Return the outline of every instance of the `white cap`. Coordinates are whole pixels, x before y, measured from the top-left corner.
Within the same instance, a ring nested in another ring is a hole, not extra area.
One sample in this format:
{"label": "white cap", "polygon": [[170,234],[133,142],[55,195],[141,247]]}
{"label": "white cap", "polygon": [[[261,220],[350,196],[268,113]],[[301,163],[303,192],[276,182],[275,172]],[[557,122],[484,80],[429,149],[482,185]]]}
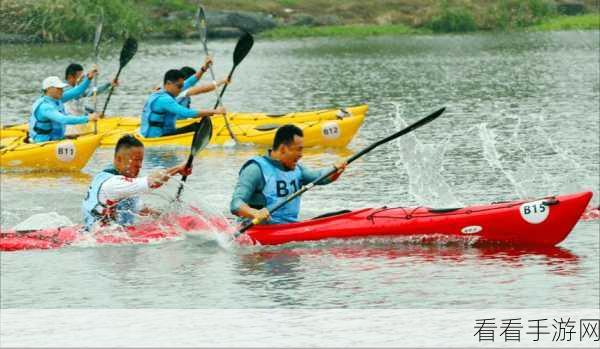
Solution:
{"label": "white cap", "polygon": [[50,76],[43,80],[42,87],[43,91],[51,87],[62,88],[63,88],[69,85],[65,83],[61,80],[61,79],[55,76]]}

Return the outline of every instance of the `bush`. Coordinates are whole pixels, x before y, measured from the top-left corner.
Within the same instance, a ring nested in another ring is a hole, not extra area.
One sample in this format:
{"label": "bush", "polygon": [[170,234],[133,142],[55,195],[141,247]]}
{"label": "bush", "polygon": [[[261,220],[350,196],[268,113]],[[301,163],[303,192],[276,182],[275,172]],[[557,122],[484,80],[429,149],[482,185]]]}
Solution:
{"label": "bush", "polygon": [[100,13],[104,13],[103,30],[103,36],[113,37],[122,36],[125,32],[134,35],[141,33],[147,26],[147,19],[140,12],[135,9],[135,0],[129,0],[23,0],[19,1],[11,0],[3,0],[0,18],[0,25],[6,33],[16,33],[36,36],[46,41],[52,42],[63,41],[93,41],[97,19]]}
{"label": "bush", "polygon": [[446,3],[442,6],[441,14],[432,18],[430,22],[425,25],[434,32],[468,32],[477,30],[477,26],[473,15],[469,9],[463,8],[454,8],[448,7]]}
{"label": "bush", "polygon": [[517,27],[525,27],[538,24],[545,18],[557,13],[554,5],[555,4],[547,0],[529,0],[525,1],[519,0],[503,0],[499,2],[499,6],[495,20],[496,22],[494,27],[502,29],[508,29]]}

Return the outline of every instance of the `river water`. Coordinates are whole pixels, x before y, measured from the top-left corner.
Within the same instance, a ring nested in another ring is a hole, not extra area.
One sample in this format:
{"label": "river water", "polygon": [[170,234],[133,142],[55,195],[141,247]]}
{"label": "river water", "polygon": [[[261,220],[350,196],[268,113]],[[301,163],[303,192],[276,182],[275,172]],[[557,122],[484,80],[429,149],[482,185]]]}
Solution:
{"label": "river water", "polygon": [[[387,205],[427,205],[440,207],[593,190],[598,204],[600,161],[600,104],[599,31],[546,33],[492,34],[273,41],[257,41],[248,57],[239,66],[223,100],[228,110],[279,113],[368,103],[370,108],[364,125],[347,149],[306,151],[303,162],[314,167],[326,165],[446,105],[447,110],[443,117],[354,163],[337,183],[310,191],[303,197],[302,216],[307,218],[330,211]],[[598,308],[600,223],[581,221],[560,247],[548,249],[478,248],[459,243],[421,244],[404,240],[329,241],[286,245],[274,248],[224,248],[214,241],[183,239],[148,245],[110,246],[75,246],[52,251],[1,253],[1,308],[311,308],[481,308]],[[81,200],[92,176],[111,162],[112,149],[100,149],[80,174],[1,174],[2,228],[10,227],[37,213],[57,212],[79,223]],[[76,60],[89,67],[92,47],[81,45],[8,46],[2,47],[0,116],[3,124],[25,122],[43,77],[63,74],[67,64]],[[138,53],[122,73],[121,86],[111,102],[108,114],[138,115],[151,88],[159,84],[167,68],[202,64],[203,52],[200,42],[185,41],[173,43],[141,43]],[[198,157],[184,193],[185,202],[225,215],[240,165],[263,149],[231,146],[206,148]],[[143,172],[185,160],[188,149],[148,149]],[[218,77],[230,70],[234,41],[211,41]],[[112,76],[117,69],[119,44],[102,46],[100,63],[102,77]],[[171,183],[143,200],[159,208],[167,205],[178,184]],[[193,101],[195,106],[212,106],[214,95],[208,94]],[[334,324],[322,323],[322,329],[333,328]]]}

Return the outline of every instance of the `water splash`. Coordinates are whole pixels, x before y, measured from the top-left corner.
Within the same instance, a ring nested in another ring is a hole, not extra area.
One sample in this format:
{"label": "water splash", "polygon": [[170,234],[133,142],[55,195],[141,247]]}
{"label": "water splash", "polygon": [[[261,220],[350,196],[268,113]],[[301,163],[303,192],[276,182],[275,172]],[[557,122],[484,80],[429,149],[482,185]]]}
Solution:
{"label": "water splash", "polygon": [[490,165],[492,167],[500,171],[509,181],[515,189],[518,195],[522,197],[527,195],[525,189],[513,175],[511,172],[505,169],[500,159],[501,158],[496,147],[496,136],[494,132],[488,129],[486,123],[478,124],[479,136],[481,140],[483,149],[483,156]]}
{"label": "water splash", "polygon": [[49,229],[74,225],[72,221],[68,217],[62,216],[55,212],[51,212],[47,213],[36,214],[31,216],[24,221],[16,225],[13,229],[16,231],[29,231],[34,230]]}
{"label": "water splash", "polygon": [[[395,142],[398,146],[399,161],[396,162],[396,166],[403,166],[408,174],[409,180],[409,193],[421,204],[425,204],[440,207],[446,207],[450,206],[457,207],[463,205],[455,196],[446,181],[443,175],[443,159],[451,137],[447,137],[440,145],[427,145],[420,142],[414,133],[410,133],[400,138]],[[402,111],[399,103],[392,103],[395,108],[395,113],[394,124],[399,129],[408,126],[408,123],[401,117]]]}
{"label": "water splash", "polygon": [[[524,128],[520,117],[516,116],[516,125],[510,135],[501,142],[497,142],[498,137],[494,130],[489,129],[486,123],[478,124],[479,134],[483,148],[483,155],[487,162],[505,176],[511,184],[520,198],[528,198],[565,192],[574,192],[579,191],[583,188],[594,188],[594,180],[591,173],[582,166],[581,161],[577,161],[574,155],[557,144],[540,125],[545,121],[543,115],[539,115],[533,126]],[[539,156],[550,156],[556,158],[551,161],[565,169],[562,173],[551,175],[547,169],[540,168],[537,164],[543,162],[535,160]],[[533,142],[544,145],[534,149],[539,151],[541,149],[545,154],[537,155],[532,151],[528,151],[529,147],[523,144],[529,144]],[[598,193],[594,194],[594,201],[598,201]],[[502,143],[502,147],[497,146]]]}

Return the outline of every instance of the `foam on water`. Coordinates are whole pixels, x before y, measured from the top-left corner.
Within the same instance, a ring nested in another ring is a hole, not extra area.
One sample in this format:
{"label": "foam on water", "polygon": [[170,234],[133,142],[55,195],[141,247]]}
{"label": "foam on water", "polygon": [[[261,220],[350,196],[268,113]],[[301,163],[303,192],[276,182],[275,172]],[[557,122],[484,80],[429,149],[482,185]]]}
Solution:
{"label": "foam on water", "polygon": [[35,230],[56,228],[60,227],[71,226],[75,224],[67,217],[60,215],[55,212],[51,212],[47,213],[36,214],[31,216],[24,221],[16,225],[13,229],[16,231],[22,231]]}

